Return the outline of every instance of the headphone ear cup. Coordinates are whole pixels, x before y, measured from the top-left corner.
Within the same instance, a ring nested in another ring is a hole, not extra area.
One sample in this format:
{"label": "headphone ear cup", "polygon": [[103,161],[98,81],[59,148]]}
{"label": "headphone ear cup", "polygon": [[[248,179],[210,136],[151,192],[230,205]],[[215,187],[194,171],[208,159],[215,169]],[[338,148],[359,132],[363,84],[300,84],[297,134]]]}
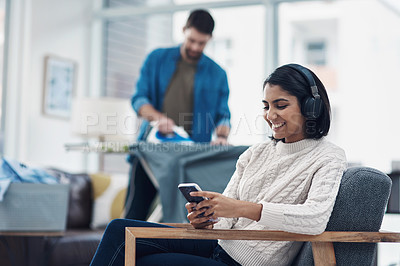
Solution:
{"label": "headphone ear cup", "polygon": [[322,111],[322,101],[320,98],[316,98],[308,97],[303,101],[302,108],[302,112],[305,117],[311,119],[316,119],[321,115]]}

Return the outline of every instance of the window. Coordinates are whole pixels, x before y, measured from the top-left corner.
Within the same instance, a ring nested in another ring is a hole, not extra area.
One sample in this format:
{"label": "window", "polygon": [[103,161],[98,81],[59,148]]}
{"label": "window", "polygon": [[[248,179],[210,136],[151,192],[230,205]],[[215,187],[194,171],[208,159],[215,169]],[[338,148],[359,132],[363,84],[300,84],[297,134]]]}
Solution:
{"label": "window", "polygon": [[6,40],[7,38],[6,33],[7,21],[6,16],[7,18],[6,0],[0,0],[0,154],[4,153],[3,152],[4,142],[4,118],[3,120],[5,106],[3,106],[4,96],[5,95],[4,86],[5,83],[3,74],[5,73],[4,66],[5,54],[5,47],[7,42]]}
{"label": "window", "polygon": [[312,65],[322,66],[326,65],[326,46],[324,41],[311,41],[306,43],[306,60],[307,64]]}
{"label": "window", "polygon": [[[103,54],[104,58],[103,67],[103,95],[110,97],[130,98],[132,94],[138,77],[141,66],[148,52],[157,46],[167,45],[171,44],[171,15],[134,16],[122,19],[106,20],[104,26],[104,31]],[[142,0],[107,0],[106,7],[124,7],[145,5],[146,1]]]}
{"label": "window", "polygon": [[[295,61],[306,65],[316,72],[326,86],[331,100],[332,107],[335,111],[332,126],[329,137],[346,150],[348,160],[377,168],[386,172],[390,172],[390,161],[400,159],[398,149],[400,142],[396,134],[400,129],[400,123],[393,123],[396,119],[393,115],[398,113],[396,100],[400,97],[397,78],[400,68],[400,10],[385,0],[337,0],[332,2],[320,1],[304,1],[280,4],[279,9],[279,64]],[[380,130],[376,124],[388,126]],[[365,152],[365,145],[369,146],[369,152]],[[374,142],[377,137],[382,141]]]}

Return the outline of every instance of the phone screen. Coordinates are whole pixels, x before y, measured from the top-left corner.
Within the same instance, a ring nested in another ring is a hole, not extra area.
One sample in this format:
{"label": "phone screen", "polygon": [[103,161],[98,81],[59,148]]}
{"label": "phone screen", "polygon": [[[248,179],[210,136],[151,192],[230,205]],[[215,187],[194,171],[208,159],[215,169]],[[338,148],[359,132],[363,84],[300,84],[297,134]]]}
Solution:
{"label": "phone screen", "polygon": [[180,184],[178,187],[181,192],[188,202],[193,202],[198,203],[204,200],[204,197],[195,197],[190,195],[190,192],[195,191],[201,191],[197,184],[194,184],[191,183],[187,184]]}
{"label": "phone screen", "polygon": [[[183,183],[178,186],[178,187],[188,202],[193,202],[198,203],[202,201],[207,198],[201,197],[195,197],[190,195],[190,192],[195,191],[202,191],[200,187],[195,183]],[[220,220],[218,219],[214,219],[216,220],[210,219],[209,222],[215,222]],[[204,212],[200,214],[199,213],[198,217],[202,217],[204,216]],[[204,207],[207,208],[209,207]]]}

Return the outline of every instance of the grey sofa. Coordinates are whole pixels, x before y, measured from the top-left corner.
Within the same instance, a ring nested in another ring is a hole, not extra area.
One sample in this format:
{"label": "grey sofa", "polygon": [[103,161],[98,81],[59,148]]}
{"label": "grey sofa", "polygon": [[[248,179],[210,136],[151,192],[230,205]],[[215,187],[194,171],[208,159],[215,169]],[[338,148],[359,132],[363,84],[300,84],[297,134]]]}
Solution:
{"label": "grey sofa", "polygon": [[92,214],[93,201],[91,179],[87,174],[72,174],[56,169],[48,169],[53,175],[69,179],[70,183],[70,192],[67,222],[67,228],[63,236],[59,237],[34,237],[0,236],[0,266],[88,266],[96,250],[102,236],[104,230],[92,230],[90,226]]}

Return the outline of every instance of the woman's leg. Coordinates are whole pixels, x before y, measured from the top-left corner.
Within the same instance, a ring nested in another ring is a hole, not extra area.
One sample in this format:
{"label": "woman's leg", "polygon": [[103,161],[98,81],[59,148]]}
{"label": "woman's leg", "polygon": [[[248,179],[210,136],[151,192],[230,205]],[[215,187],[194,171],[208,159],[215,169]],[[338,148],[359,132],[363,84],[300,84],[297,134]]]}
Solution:
{"label": "woman's leg", "polygon": [[[108,225],[91,264],[93,266],[108,265],[106,266],[117,265],[124,265],[125,237],[125,227],[168,227],[168,226],[140,221],[124,219],[118,219],[111,221]],[[178,253],[191,254],[209,258],[217,244],[217,240],[201,240],[157,239],[136,239],[136,258],[159,253]]]}

